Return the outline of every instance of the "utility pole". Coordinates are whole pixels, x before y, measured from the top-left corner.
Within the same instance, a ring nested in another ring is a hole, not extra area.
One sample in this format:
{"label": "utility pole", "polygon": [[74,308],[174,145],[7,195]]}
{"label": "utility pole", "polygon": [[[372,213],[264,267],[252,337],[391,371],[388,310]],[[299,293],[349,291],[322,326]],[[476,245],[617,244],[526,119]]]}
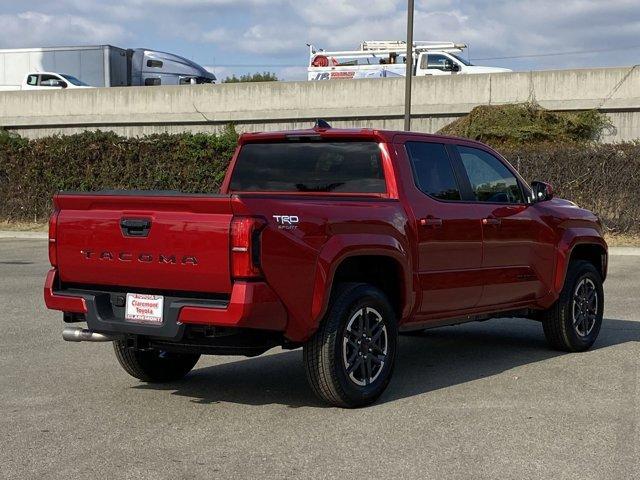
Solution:
{"label": "utility pole", "polygon": [[404,131],[409,131],[411,128],[411,90],[413,70],[413,37],[414,15],[414,0],[408,0],[407,24],[406,57],[405,93]]}

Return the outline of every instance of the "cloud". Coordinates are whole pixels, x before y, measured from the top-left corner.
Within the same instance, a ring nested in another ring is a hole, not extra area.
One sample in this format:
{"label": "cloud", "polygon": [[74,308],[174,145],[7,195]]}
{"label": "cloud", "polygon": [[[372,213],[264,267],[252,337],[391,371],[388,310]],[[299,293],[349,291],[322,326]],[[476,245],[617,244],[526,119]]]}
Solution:
{"label": "cloud", "polygon": [[120,0],[136,6],[147,6],[156,5],[165,7],[182,9],[197,8],[234,7],[234,9],[261,6],[268,6],[272,7],[283,2],[285,0],[127,0]]}
{"label": "cloud", "polygon": [[[535,2],[447,0],[418,0],[415,14],[415,39],[463,42],[470,44],[473,56],[480,58],[598,49],[640,44],[637,34],[640,29],[640,10],[637,6],[637,0],[614,0],[607,2],[596,0],[539,0]],[[233,45],[239,50],[264,55],[275,55],[290,63],[293,57],[305,61],[304,43],[308,41],[321,48],[342,49],[355,49],[362,40],[404,39],[406,30],[406,2],[394,0],[351,1],[333,0],[289,0],[290,11],[264,12],[239,35]],[[640,49],[632,51],[577,57],[567,56],[545,57],[499,62],[509,66],[532,68],[546,68],[566,65],[571,66],[585,62],[591,64],[640,63]]]}
{"label": "cloud", "polygon": [[200,39],[205,42],[222,42],[227,40],[230,36],[230,32],[223,28],[218,28],[211,30],[201,33]]}
{"label": "cloud", "polygon": [[116,43],[128,37],[127,33],[124,28],[118,25],[97,21],[80,16],[67,14],[59,15],[46,14],[37,12],[29,11],[15,14],[0,14],[0,23],[3,27],[0,31],[0,43],[4,48],[21,47],[33,47],[87,44]]}
{"label": "cloud", "polygon": [[[362,40],[394,40],[405,38],[407,0],[33,0],[29,3],[31,12],[21,12],[20,2],[8,3],[0,17],[0,47],[38,46],[56,44],[92,44],[108,42],[130,47],[142,45],[174,52],[203,63],[237,64],[253,64],[252,70],[276,70],[276,66],[307,66],[306,42],[328,49],[355,49]],[[479,58],[568,51],[610,49],[640,44],[640,11],[637,0],[540,0],[534,1],[492,0],[416,0],[415,25],[415,40],[437,40],[470,43],[471,58]],[[519,69],[640,63],[640,49],[585,55],[496,60],[487,63]]]}
{"label": "cloud", "polygon": [[306,23],[310,25],[332,26],[332,27],[349,25],[353,23],[373,18],[392,20],[396,16],[399,6],[406,4],[406,1],[394,0],[369,0],[365,2],[361,0],[326,0],[304,1],[289,0],[289,6]]}

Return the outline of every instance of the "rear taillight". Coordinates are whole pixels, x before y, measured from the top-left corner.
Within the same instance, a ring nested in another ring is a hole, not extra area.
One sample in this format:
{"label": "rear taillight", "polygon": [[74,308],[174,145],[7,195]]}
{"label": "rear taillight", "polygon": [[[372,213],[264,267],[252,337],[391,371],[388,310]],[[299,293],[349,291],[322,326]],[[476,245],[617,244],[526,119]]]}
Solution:
{"label": "rear taillight", "polygon": [[266,225],[266,221],[258,217],[234,217],[231,222],[230,237],[231,259],[231,274],[233,279],[253,279],[260,278],[262,274],[260,267],[260,232]]}
{"label": "rear taillight", "polygon": [[59,212],[59,210],[54,210],[50,217],[49,223],[48,246],[48,250],[49,258],[51,266],[56,267],[57,265],[57,250],[56,246],[57,228],[57,223]]}

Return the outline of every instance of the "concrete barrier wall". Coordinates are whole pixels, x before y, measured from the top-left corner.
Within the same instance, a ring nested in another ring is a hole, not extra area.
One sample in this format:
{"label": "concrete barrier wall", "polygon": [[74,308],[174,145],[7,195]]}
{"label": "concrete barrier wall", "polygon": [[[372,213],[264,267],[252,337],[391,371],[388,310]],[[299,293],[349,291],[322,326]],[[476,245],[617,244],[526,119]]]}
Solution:
{"label": "concrete barrier wall", "polygon": [[[315,82],[280,82],[184,86],[109,88],[74,90],[18,92],[0,92],[0,127],[33,138],[54,134],[69,134],[88,129],[112,130],[127,137],[161,132],[217,131],[232,121],[240,131],[272,130],[309,127],[314,118],[325,118],[338,127],[370,127],[401,130],[403,122],[404,79],[371,79]],[[610,116],[616,130],[607,133],[603,141],[620,141],[640,138],[640,67],[611,68],[430,77],[415,78],[413,85],[413,131],[431,132],[464,115],[477,105],[498,104],[535,100],[544,107],[555,110],[580,110],[597,108]]]}

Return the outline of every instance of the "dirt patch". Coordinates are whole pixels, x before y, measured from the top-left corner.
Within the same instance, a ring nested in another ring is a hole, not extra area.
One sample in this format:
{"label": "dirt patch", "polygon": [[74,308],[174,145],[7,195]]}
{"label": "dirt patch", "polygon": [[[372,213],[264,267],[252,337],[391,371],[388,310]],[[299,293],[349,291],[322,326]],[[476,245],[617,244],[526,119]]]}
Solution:
{"label": "dirt patch", "polygon": [[10,231],[33,232],[48,232],[48,223],[19,222],[14,222],[0,221],[0,231]]}

